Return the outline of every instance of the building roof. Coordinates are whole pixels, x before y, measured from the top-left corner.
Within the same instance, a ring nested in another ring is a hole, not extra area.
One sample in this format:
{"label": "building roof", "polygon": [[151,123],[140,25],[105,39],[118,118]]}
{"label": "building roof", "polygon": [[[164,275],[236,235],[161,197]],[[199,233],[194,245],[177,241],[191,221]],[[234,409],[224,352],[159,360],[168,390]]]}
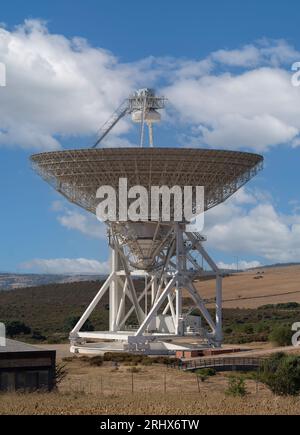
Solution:
{"label": "building roof", "polygon": [[14,340],[8,339],[6,339],[6,346],[0,346],[0,353],[17,352],[33,352],[35,351],[40,352],[44,350],[35,346],[25,343]]}

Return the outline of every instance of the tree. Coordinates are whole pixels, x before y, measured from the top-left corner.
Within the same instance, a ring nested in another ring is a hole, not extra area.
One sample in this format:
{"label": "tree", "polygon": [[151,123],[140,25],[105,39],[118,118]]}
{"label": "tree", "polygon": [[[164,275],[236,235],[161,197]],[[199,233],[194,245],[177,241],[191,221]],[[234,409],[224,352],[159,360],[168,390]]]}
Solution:
{"label": "tree", "polygon": [[6,333],[8,337],[13,337],[21,334],[25,334],[26,335],[31,333],[31,328],[24,323],[16,320],[12,321],[6,322]]}
{"label": "tree", "polygon": [[230,376],[228,382],[228,387],[225,393],[228,395],[236,397],[242,397],[246,395],[247,391],[245,385],[245,381],[242,377]]}
{"label": "tree", "polygon": [[[71,316],[66,319],[64,323],[65,328],[64,329],[68,332],[72,330],[78,322],[80,319],[80,317],[76,316]],[[82,330],[87,331],[94,331],[94,327],[90,320],[88,318],[82,327]]]}
{"label": "tree", "polygon": [[272,331],[269,336],[269,340],[273,343],[278,346],[287,346],[292,345],[292,341],[291,343],[293,333],[290,327],[286,326],[276,326]]}
{"label": "tree", "polygon": [[300,356],[289,355],[282,353],[276,353],[263,362],[258,372],[258,380],[267,385],[274,394],[281,395],[298,395],[300,392]]}

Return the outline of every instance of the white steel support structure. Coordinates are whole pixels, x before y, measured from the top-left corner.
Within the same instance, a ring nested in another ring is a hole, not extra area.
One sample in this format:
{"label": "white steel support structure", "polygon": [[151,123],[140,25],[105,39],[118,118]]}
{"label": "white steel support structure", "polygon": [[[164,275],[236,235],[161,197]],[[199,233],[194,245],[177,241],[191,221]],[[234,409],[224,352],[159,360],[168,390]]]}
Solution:
{"label": "white steel support structure", "polygon": [[[203,246],[204,239],[200,234],[188,232],[184,223],[162,222],[152,221],[140,222],[125,221],[118,215],[119,221],[112,221],[108,223],[112,253],[111,273],[98,292],[70,334],[71,350],[75,352],[96,353],[101,350],[101,343],[113,342],[119,350],[150,352],[158,348],[157,343],[163,343],[163,347],[175,350],[168,343],[185,336],[195,336],[209,345],[219,347],[222,341],[222,274]],[[157,97],[153,89],[145,88],[136,91],[124,101],[100,129],[98,139],[91,149],[77,149],[39,153],[30,157],[33,167],[42,178],[71,202],[96,215],[99,202],[97,192],[100,186],[110,186],[117,193],[120,186],[120,179],[126,178],[128,190],[136,186],[142,187],[149,193],[149,187],[201,186],[205,188],[204,212],[222,203],[258,173],[263,168],[263,156],[237,151],[206,149],[155,148],[153,142],[153,126],[161,121],[160,110],[165,107],[166,97]],[[128,148],[96,148],[122,118],[130,114],[132,121],[140,125],[140,146]],[[109,319],[107,331],[83,332],[84,325],[107,291],[109,295]],[[216,292],[210,306],[215,305],[215,317],[211,313],[194,284],[196,280],[209,274],[202,266],[208,264],[216,280]],[[186,302],[183,298],[191,298],[201,317],[193,315],[193,310],[186,312]],[[145,124],[149,132],[149,147],[144,147],[145,137]],[[197,210],[196,199],[191,199],[192,210]],[[142,278],[138,281],[134,279],[137,270]],[[171,208],[170,221],[174,218]],[[130,202],[128,197],[125,202],[128,206]]]}
{"label": "white steel support structure", "polygon": [[[135,272],[131,270],[126,251],[115,233],[111,235],[110,242],[112,254],[111,273],[70,334],[71,351],[84,353],[90,349],[97,353],[95,342],[106,340],[112,340],[119,344],[119,350],[136,351],[150,353],[154,342],[163,343],[166,339],[174,341],[180,337],[193,336],[197,337],[209,346],[220,347],[222,342],[222,273],[203,247],[204,238],[197,233],[186,232],[185,224],[172,224],[172,234],[168,248],[160,252],[158,256],[164,263],[160,268],[143,272],[145,279],[139,280],[140,286],[136,289]],[[195,253],[201,256],[210,267],[216,280],[215,305],[215,317],[213,318],[195,286],[195,279],[205,275],[204,271],[195,257]],[[95,309],[106,292],[109,292],[109,326],[108,331],[85,332],[81,330],[85,322]],[[185,315],[183,311],[183,297],[190,297],[198,310],[204,323],[199,330],[189,331],[185,324]],[[167,319],[170,327],[161,328],[159,323]],[[140,288],[143,281],[144,287]],[[173,345],[168,345],[171,350]]]}

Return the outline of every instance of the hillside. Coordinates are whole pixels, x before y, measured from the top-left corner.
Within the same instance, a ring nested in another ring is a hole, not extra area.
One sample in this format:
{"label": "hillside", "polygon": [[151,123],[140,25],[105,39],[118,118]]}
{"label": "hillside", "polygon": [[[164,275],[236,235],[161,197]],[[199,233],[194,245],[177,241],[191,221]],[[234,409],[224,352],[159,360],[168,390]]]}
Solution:
{"label": "hillside", "polygon": [[[238,273],[232,275],[223,279],[223,306],[226,308],[256,308],[263,305],[282,303],[293,301],[300,303],[300,265],[294,265],[294,266],[266,268]],[[202,297],[206,299],[211,299],[214,295],[214,281],[204,281],[196,285]]]}
{"label": "hillside", "polygon": [[0,273],[0,290],[9,290],[28,287],[35,286],[47,285],[47,284],[75,282],[83,281],[98,280],[104,278],[100,275],[93,276],[89,275],[79,275],[75,274],[71,275],[51,274],[20,274],[4,273]]}
{"label": "hillside", "polygon": [[[64,331],[64,325],[67,319],[71,316],[80,316],[88,304],[96,294],[101,284],[101,281],[89,281],[83,282],[57,284],[52,284],[8,291],[6,292],[0,292],[0,321],[5,322],[15,320],[22,321],[32,329],[50,338],[50,341],[60,340],[62,338],[67,337],[67,331]],[[106,327],[108,320],[108,312],[105,306],[108,302],[108,295],[102,299],[101,307],[95,310],[91,319],[95,326],[101,328]]]}

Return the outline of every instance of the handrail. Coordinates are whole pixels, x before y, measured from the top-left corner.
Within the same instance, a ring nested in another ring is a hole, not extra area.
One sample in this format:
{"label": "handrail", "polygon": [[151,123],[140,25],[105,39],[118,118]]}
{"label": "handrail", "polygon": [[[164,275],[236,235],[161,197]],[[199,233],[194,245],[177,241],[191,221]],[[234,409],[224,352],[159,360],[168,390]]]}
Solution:
{"label": "handrail", "polygon": [[195,359],[193,360],[183,361],[176,363],[170,364],[171,367],[176,367],[182,370],[192,370],[204,368],[209,367],[214,368],[212,367],[227,366],[252,366],[256,367],[260,366],[261,362],[264,358],[252,357],[224,357],[222,358]]}

